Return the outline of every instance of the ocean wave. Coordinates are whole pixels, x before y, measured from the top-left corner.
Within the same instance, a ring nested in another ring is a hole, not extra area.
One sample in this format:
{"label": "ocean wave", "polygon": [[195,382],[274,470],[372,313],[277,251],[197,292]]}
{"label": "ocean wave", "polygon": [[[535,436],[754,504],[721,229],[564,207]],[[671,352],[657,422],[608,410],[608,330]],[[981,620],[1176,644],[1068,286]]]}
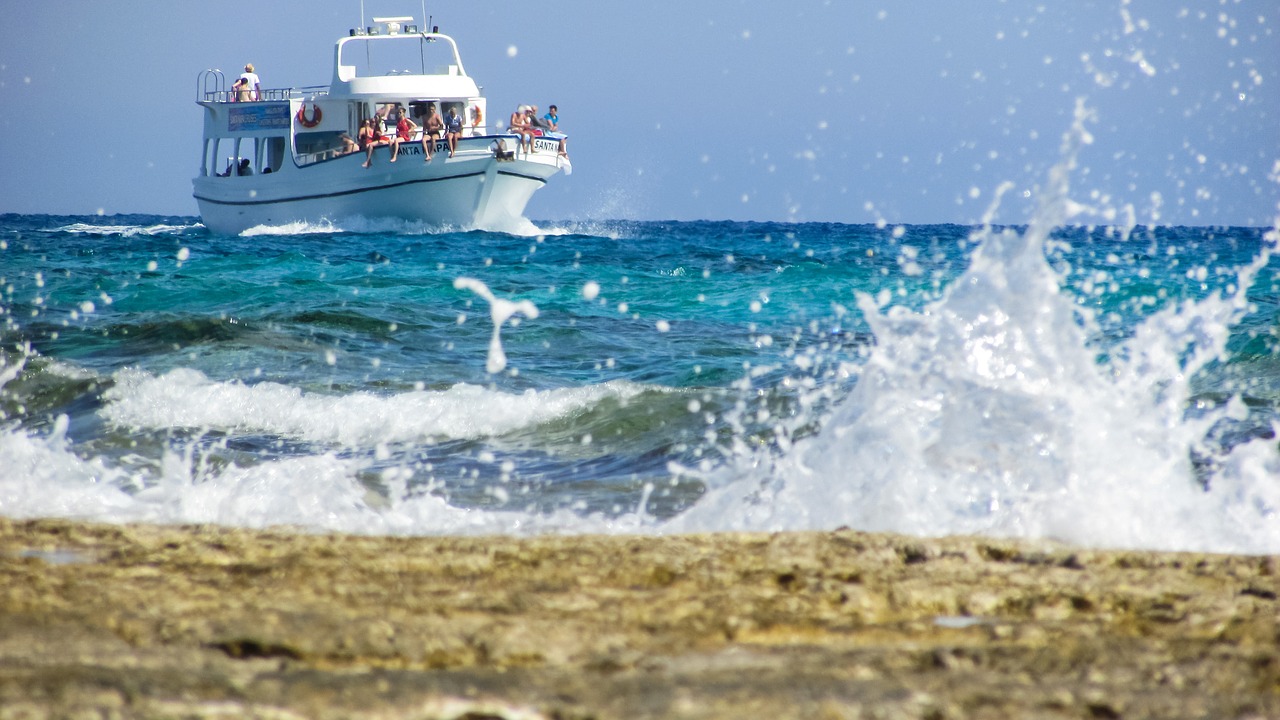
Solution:
{"label": "ocean wave", "polygon": [[115,384],[103,395],[107,405],[99,412],[116,426],[154,430],[177,428],[262,433],[353,448],[373,446],[378,443],[424,442],[495,437],[584,412],[606,400],[625,400],[641,393],[645,387],[620,380],[592,386],[511,394],[462,383],[444,390],[421,390],[384,396],[361,392],[344,395],[323,395],[276,383],[217,382],[192,369],[176,369],[158,377],[138,370],[124,370],[115,375]]}

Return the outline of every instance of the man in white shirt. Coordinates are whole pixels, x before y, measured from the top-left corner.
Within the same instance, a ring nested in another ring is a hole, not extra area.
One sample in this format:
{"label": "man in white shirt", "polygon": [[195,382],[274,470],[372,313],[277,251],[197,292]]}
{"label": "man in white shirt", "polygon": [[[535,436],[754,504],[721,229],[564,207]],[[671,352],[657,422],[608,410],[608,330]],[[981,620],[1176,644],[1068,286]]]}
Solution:
{"label": "man in white shirt", "polygon": [[242,102],[245,101],[257,101],[261,99],[260,79],[254,71],[254,67],[252,63],[244,65],[244,71],[232,87],[237,91],[237,100]]}

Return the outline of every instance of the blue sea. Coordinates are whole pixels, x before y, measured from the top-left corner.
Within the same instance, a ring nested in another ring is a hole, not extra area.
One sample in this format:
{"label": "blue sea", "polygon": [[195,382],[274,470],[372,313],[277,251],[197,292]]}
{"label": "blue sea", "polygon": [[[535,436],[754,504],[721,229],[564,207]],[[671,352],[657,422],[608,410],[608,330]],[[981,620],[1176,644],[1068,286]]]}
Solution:
{"label": "blue sea", "polygon": [[258,228],[235,237],[210,234],[195,217],[0,215],[0,516],[63,517],[112,522],[207,523],[392,534],[667,533],[851,528],[932,536],[965,534],[1046,539],[1090,546],[1280,553],[1280,369],[1276,235],[1270,228],[1079,225],[1063,212],[1046,212],[1026,226],[702,222],[540,221],[504,231],[458,231],[378,221]]}

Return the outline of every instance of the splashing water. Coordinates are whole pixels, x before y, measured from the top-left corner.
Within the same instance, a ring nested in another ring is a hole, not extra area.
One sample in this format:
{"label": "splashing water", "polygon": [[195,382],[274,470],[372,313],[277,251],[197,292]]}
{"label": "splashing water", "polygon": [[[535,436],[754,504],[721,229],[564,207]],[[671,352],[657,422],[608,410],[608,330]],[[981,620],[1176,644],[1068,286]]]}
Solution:
{"label": "splashing water", "polygon": [[877,339],[852,391],[824,423],[821,432],[776,457],[755,451],[704,479],[716,490],[669,527],[676,530],[857,528],[927,535],[968,534],[1054,538],[1086,545],[1272,552],[1280,549],[1280,461],[1273,435],[1236,446],[1218,460],[1218,471],[1205,482],[1196,476],[1192,459],[1207,450],[1206,437],[1221,419],[1240,419],[1244,408],[1239,397],[1191,417],[1191,378],[1224,354],[1229,331],[1246,311],[1245,290],[1270,259],[1269,248],[1239,272],[1236,292],[1170,307],[1152,316],[1102,364],[1090,340],[1098,331],[1093,315],[1062,291],[1063,278],[1049,265],[1045,252],[1052,231],[1083,210],[1068,196],[1068,178],[1081,147],[1089,143],[1089,113],[1081,104],[1064,142],[1064,160],[1053,169],[1038,215],[1024,232],[983,227],[973,238],[979,245],[966,272],[938,300],[916,313],[903,307],[886,308],[863,292],[857,302]]}
{"label": "splashing water", "polygon": [[490,373],[500,372],[507,367],[507,358],[503,350],[500,335],[501,327],[518,313],[530,319],[536,319],[539,313],[537,307],[527,300],[513,301],[497,298],[485,284],[475,278],[455,278],[454,287],[460,289],[468,289],[483,299],[488,303],[493,327],[485,369]]}

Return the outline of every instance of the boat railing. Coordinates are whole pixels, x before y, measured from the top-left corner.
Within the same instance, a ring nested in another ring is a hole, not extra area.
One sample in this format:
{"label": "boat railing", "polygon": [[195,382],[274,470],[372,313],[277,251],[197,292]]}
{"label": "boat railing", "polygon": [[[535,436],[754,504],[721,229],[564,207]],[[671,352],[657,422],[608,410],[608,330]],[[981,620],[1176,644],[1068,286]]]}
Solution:
{"label": "boat railing", "polygon": [[[226,88],[226,76],[218,69],[206,69],[198,74],[196,88],[196,102],[231,103],[237,102],[237,92]],[[309,86],[262,89],[259,102],[276,102],[325,96],[329,94],[329,87],[325,85]]]}
{"label": "boat railing", "polygon": [[206,100],[211,96],[215,96],[220,93],[225,93],[225,75],[218,69],[207,69],[200,72],[197,77],[196,86],[196,97],[199,102],[203,96]]}

